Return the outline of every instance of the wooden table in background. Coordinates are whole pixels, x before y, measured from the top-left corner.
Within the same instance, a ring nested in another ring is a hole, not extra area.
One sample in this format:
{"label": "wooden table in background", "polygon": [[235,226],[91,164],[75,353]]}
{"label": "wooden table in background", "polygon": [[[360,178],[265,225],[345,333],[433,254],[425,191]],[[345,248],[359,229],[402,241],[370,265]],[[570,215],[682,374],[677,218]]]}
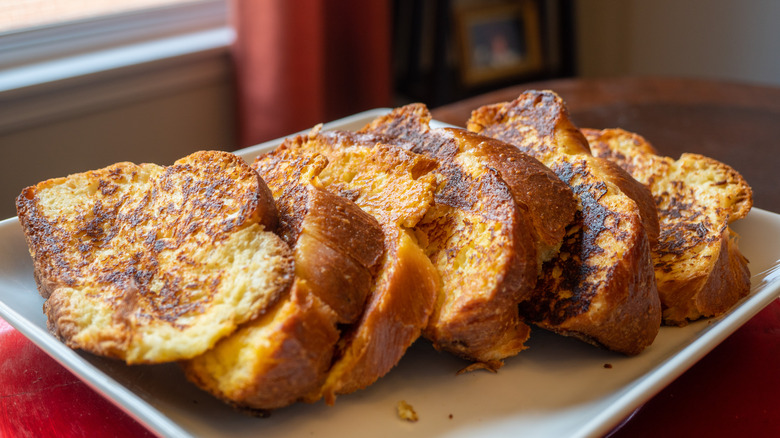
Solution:
{"label": "wooden table in background", "polygon": [[[619,127],[642,135],[652,143],[661,154],[677,158],[684,152],[699,153],[729,164],[743,175],[754,190],[754,206],[780,214],[780,88],[708,80],[652,78],[566,79],[523,84],[489,93],[431,110],[434,119],[460,126],[464,125],[472,110],[482,105],[512,100],[526,89],[548,89],[557,92],[566,103],[572,120],[577,126],[602,129]],[[687,437],[780,437],[780,300],[775,300],[680,377],[639,409],[610,435],[614,438],[674,436]]]}
{"label": "wooden table in background", "polygon": [[693,152],[708,156],[728,164],[740,172],[753,187],[755,206],[773,212],[780,212],[780,88],[758,86],[718,81],[662,78],[620,78],[616,79],[569,79],[530,83],[507,88],[441,107],[432,110],[434,119],[460,126],[464,125],[472,110],[482,105],[511,100],[527,89],[549,89],[559,94],[566,103],[573,122],[582,128],[622,128],[642,135],[663,154],[677,159],[682,152]]}
{"label": "wooden table in background", "polygon": [[[701,153],[730,164],[743,174],[754,189],[756,207],[780,213],[778,144],[780,140],[780,89],[707,81],[649,78],[645,79],[567,80],[528,84],[484,95],[433,110],[435,119],[459,125],[465,124],[471,110],[483,104],[513,99],[524,89],[553,89],[567,101],[573,119],[579,126],[596,128],[621,127],[644,135],[664,154],[675,157],[684,151]],[[644,405],[612,433],[612,437],[716,436],[780,437],[780,301],[776,300],[674,382]],[[140,437],[152,435],[128,416],[97,394],[0,319],[0,437],[32,436],[95,437]]]}

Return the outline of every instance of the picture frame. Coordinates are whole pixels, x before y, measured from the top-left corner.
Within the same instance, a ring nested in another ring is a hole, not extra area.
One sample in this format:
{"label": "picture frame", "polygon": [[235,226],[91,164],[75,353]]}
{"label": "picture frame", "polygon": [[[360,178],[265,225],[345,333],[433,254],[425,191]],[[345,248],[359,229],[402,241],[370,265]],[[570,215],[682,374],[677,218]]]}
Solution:
{"label": "picture frame", "polygon": [[454,11],[457,38],[459,45],[460,74],[463,84],[470,87],[478,86],[542,72],[544,68],[540,24],[540,15],[536,2],[531,0],[523,0],[509,3],[475,6]]}

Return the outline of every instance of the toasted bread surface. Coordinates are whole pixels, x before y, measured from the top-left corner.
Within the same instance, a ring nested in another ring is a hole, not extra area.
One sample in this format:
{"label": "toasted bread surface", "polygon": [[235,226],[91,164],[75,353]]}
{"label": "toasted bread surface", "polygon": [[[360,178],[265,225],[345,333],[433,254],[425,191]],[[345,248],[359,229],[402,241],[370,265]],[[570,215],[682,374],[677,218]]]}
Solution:
{"label": "toasted bread surface", "polygon": [[361,314],[384,250],[383,245],[384,236],[379,222],[351,201],[326,190],[319,180],[319,175],[328,165],[327,159],[321,155],[311,155],[283,148],[260,156],[254,161],[253,166],[264,179],[272,190],[280,212],[279,234],[295,249],[296,267],[296,276],[307,281],[318,297],[336,312],[340,323],[353,323]]}
{"label": "toasted bread surface", "polygon": [[309,402],[323,396],[328,404],[333,404],[337,395],[350,393],[365,388],[392,369],[426,326],[433,307],[438,280],[437,273],[411,233],[400,228],[395,236],[390,229],[386,235],[386,263],[379,272],[374,293],[370,296],[362,317],[355,326],[342,337],[335,362],[322,388],[309,396]]}
{"label": "toasted bread surface", "polygon": [[358,135],[348,132],[320,132],[316,128],[310,134],[289,139],[279,148],[294,153],[318,153],[328,158],[328,164],[318,176],[323,188],[330,192],[351,200],[378,221],[384,234],[384,252],[374,279],[374,285],[360,319],[346,329],[339,342],[333,364],[322,387],[308,396],[309,402],[324,397],[327,403],[332,404],[337,396],[364,388],[384,375],[395,366],[409,346],[416,340],[427,323],[431,313],[439,280],[437,272],[423,252],[411,230],[424,216],[432,204],[437,181],[434,172],[436,162],[419,155],[373,141],[363,141]]}
{"label": "toasted bread surface", "polygon": [[336,327],[337,315],[311,292],[306,281],[296,278],[289,296],[260,318],[244,324],[234,333],[219,341],[216,346],[205,353],[182,364],[187,378],[200,387],[226,402],[237,407],[264,410],[278,409],[298,401],[321,382],[330,364],[340,333]]}
{"label": "toasted bread surface", "polygon": [[578,338],[625,354],[637,354],[652,343],[660,327],[661,310],[653,272],[650,249],[651,243],[657,240],[658,222],[653,200],[648,190],[611,162],[591,155],[585,137],[571,121],[560,97],[550,91],[528,91],[511,102],[487,106],[475,110],[468,122],[468,128],[475,132],[502,140],[533,156],[552,169],[559,178],[569,185],[578,199],[579,207],[574,223],[568,227],[559,255],[545,264],[533,298],[520,304],[521,313],[527,320],[547,329]]}
{"label": "toasted bread surface", "polygon": [[269,190],[249,165],[230,153],[205,151],[190,155],[167,167],[145,164],[120,163],[98,170],[50,180],[25,189],[17,199],[17,209],[34,263],[36,278],[42,295],[47,298],[44,307],[50,330],[72,347],[134,363],[157,363],[191,358],[209,349],[221,338],[274,305],[291,284],[293,267],[291,249],[277,236],[265,228],[276,224],[276,211]]}
{"label": "toasted bread surface", "polygon": [[361,315],[365,301],[373,285],[373,278],[383,251],[383,234],[377,221],[348,200],[330,193],[319,186],[317,176],[328,163],[321,155],[296,154],[283,148],[258,156],[253,165],[272,191],[279,211],[279,233],[294,250],[295,264],[295,282],[289,296],[280,302],[268,316],[244,325],[234,334],[219,342],[214,348],[184,365],[188,378],[203,388],[234,405],[256,409],[276,409],[300,400],[321,387],[331,365],[337,342],[341,335],[339,324],[352,324]]}
{"label": "toasted bread surface", "polygon": [[654,196],[659,213],[660,229],[659,245],[653,251],[656,278],[663,309],[664,323],[672,325],[683,325],[698,318],[720,315],[729,309],[750,291],[750,274],[745,257],[739,252],[736,237],[727,225],[745,216],[752,206],[752,191],[741,175],[728,166],[713,159],[696,154],[684,153],[678,160],[658,155],[654,147],[641,136],[621,129],[591,130],[583,129],[594,155],[610,159],[628,171],[639,181],[647,185]]}
{"label": "toasted bread surface", "polygon": [[429,129],[430,114],[423,104],[414,104],[399,108],[369,124],[360,133],[375,135],[394,145],[437,159],[444,180],[436,190],[435,205],[415,228],[427,254],[443,279],[436,306],[424,334],[439,349],[448,351],[470,360],[488,363],[495,369],[502,361],[524,349],[531,329],[518,318],[517,303],[528,298],[534,289],[541,264],[556,253],[561,244],[566,225],[573,219],[576,203],[570,190],[545,166],[510,145],[460,129]]}

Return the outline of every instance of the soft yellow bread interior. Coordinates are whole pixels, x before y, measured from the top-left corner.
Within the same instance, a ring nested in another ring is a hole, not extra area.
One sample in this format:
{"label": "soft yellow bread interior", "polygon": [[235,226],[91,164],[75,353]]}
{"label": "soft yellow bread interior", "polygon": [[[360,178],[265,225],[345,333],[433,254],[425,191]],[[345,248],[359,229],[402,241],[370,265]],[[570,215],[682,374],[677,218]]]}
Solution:
{"label": "soft yellow bread interior", "polygon": [[378,221],[384,234],[384,253],[375,277],[375,283],[360,319],[348,327],[339,341],[333,366],[320,390],[314,392],[307,398],[311,401],[324,397],[327,403],[333,403],[337,395],[349,393],[366,387],[384,375],[394,367],[407,349],[419,336],[429,319],[439,281],[437,272],[425,255],[411,230],[424,216],[432,204],[436,185],[435,162],[422,156],[372,141],[363,142],[355,134],[347,132],[320,132],[317,128],[309,134],[288,139],[280,149],[320,154],[328,158],[328,166],[319,174],[319,181],[326,190],[352,201]]}
{"label": "soft yellow bread interior", "polygon": [[365,301],[372,289],[377,265],[383,253],[383,234],[377,221],[350,201],[326,191],[320,185],[318,176],[327,165],[327,159],[317,154],[297,153],[284,148],[257,157],[253,165],[271,189],[279,211],[279,232],[294,250],[295,266],[295,281],[290,295],[277,304],[273,312],[262,318],[246,324],[206,353],[183,364],[187,376],[199,386],[232,404],[246,408],[268,410],[282,407],[303,399],[320,388],[327,375],[341,335],[340,324],[353,324],[362,313]]}
{"label": "soft yellow bread interior", "polygon": [[167,167],[121,163],[103,169],[46,181],[23,190],[16,203],[33,259],[39,288],[47,300],[44,306],[50,329],[72,347],[134,363],[160,363],[191,358],[209,349],[220,339],[272,306],[288,288],[292,279],[292,254],[286,243],[265,228],[275,224],[276,212],[268,189],[251,168],[238,157],[228,153],[207,151],[190,155]]}
{"label": "soft yellow bread interior", "polygon": [[267,410],[281,408],[297,401],[320,384],[333,356],[334,348],[340,334],[337,328],[337,315],[311,292],[306,281],[296,277],[290,295],[261,318],[242,325],[236,332],[222,340],[213,349],[183,364],[188,378],[202,388],[231,404],[244,408]]}

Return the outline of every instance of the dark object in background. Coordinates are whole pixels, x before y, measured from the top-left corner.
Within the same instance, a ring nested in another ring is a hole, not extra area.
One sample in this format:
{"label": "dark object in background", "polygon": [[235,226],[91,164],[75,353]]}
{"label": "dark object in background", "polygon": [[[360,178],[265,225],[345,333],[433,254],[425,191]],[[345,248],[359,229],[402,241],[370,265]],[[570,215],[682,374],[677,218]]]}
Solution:
{"label": "dark object in background", "polygon": [[528,81],[574,76],[575,72],[575,58],[573,5],[571,0],[503,0],[476,2],[459,2],[454,0],[418,1],[412,0],[394,0],[393,5],[393,65],[393,85],[397,106],[411,102],[424,102],[431,108],[510,85]]}

